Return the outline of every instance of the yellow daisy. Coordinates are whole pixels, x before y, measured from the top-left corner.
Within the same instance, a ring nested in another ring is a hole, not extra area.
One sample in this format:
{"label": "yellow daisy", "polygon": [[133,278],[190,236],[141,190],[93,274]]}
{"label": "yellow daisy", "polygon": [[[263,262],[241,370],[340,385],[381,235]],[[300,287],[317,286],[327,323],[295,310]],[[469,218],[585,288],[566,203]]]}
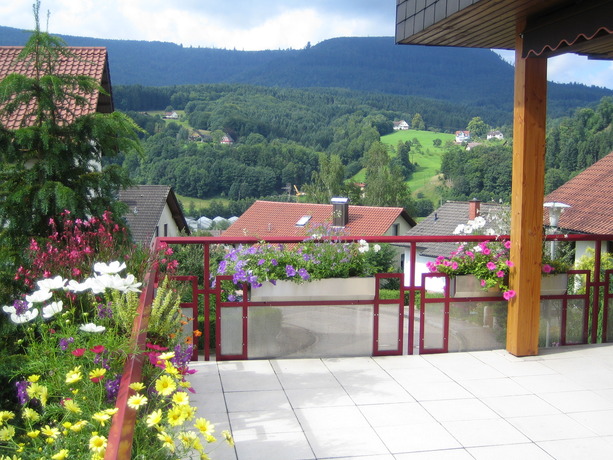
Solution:
{"label": "yellow daisy", "polygon": [[107,439],[103,436],[95,434],[90,438],[89,443],[89,448],[92,452],[101,454],[106,450],[107,444]]}
{"label": "yellow daisy", "polygon": [[13,412],[9,411],[0,411],[0,426],[2,426],[4,422],[5,422],[14,418],[15,416],[15,414]]}
{"label": "yellow daisy", "polygon": [[29,382],[34,383],[38,382],[40,378],[40,375],[34,374],[32,375],[30,375],[27,379]]}
{"label": "yellow daisy", "polygon": [[8,425],[0,429],[0,441],[7,442],[5,441],[9,441],[14,438],[15,432],[15,428],[12,426]]}
{"label": "yellow daisy", "polygon": [[68,399],[64,401],[64,408],[69,412],[77,414],[80,414],[82,411],[78,404],[74,400],[70,399]]}
{"label": "yellow daisy", "polygon": [[76,366],[73,370],[69,371],[66,375],[66,383],[70,385],[76,383],[82,379],[82,375],[80,371],[81,366]]}
{"label": "yellow daisy", "polygon": [[181,391],[175,392],[172,397],[172,402],[177,405],[188,405],[189,403],[189,396],[186,392]]}
{"label": "yellow daisy", "polygon": [[167,352],[160,354],[158,357],[159,360],[169,360],[175,357],[175,353],[173,352]]}
{"label": "yellow daisy", "polygon": [[95,383],[99,382],[103,379],[105,374],[106,374],[107,369],[103,368],[97,368],[89,372],[89,378]]}
{"label": "yellow daisy", "polygon": [[213,432],[214,428],[214,425],[209,421],[204,418],[198,418],[195,423],[194,425],[203,435],[207,435]]}
{"label": "yellow daisy", "polygon": [[68,458],[69,451],[66,449],[61,449],[61,450],[50,458],[53,460],[64,460]]}
{"label": "yellow daisy", "polygon": [[158,433],[157,437],[163,442],[163,446],[172,452],[176,451],[175,450],[175,446],[173,438],[168,434],[166,432],[162,431],[163,432]]}
{"label": "yellow daisy", "polygon": [[145,390],[145,385],[143,383],[139,382],[135,382],[131,384],[130,383],[129,388],[135,391],[142,391],[144,388]]}
{"label": "yellow daisy", "polygon": [[166,361],[165,364],[165,372],[170,375],[175,376],[175,377],[179,375],[179,371],[170,361]]}
{"label": "yellow daisy", "polygon": [[47,424],[46,426],[42,428],[41,432],[43,435],[54,439],[58,437],[60,433],[60,430],[56,427],[51,427]]}
{"label": "yellow daisy", "polygon": [[89,422],[85,420],[82,420],[74,424],[70,427],[70,430],[74,432],[78,432],[82,430]]}
{"label": "yellow daisy", "polygon": [[146,397],[139,393],[137,393],[129,398],[127,402],[128,407],[137,410],[142,406],[146,404],[148,400],[147,397]]}
{"label": "yellow daisy", "polygon": [[167,396],[171,394],[175,391],[176,387],[176,383],[172,378],[167,375],[161,375],[156,381],[155,388],[158,393],[163,396]]}
{"label": "yellow daisy", "polygon": [[23,409],[23,418],[32,422],[37,422],[40,418],[40,414],[39,414],[34,410],[30,408],[27,407]]}
{"label": "yellow daisy", "polygon": [[223,435],[225,441],[231,446],[234,446],[234,440],[232,435],[228,430],[224,430],[223,432],[222,430],[222,437]]}
{"label": "yellow daisy", "polygon": [[170,425],[174,427],[175,426],[177,426],[181,425],[185,422],[185,418],[183,414],[183,412],[179,406],[175,406],[167,412],[167,419]]}
{"label": "yellow daisy", "polygon": [[148,427],[152,427],[159,424],[161,422],[162,418],[162,413],[161,409],[159,409],[152,412],[152,413],[147,416],[146,423]]}
{"label": "yellow daisy", "polygon": [[92,416],[92,420],[93,419],[100,423],[101,426],[105,426],[106,422],[112,417],[110,415],[104,412],[97,412]]}
{"label": "yellow daisy", "polygon": [[27,432],[26,435],[31,438],[34,439],[38,437],[40,433],[40,430],[34,430]]}

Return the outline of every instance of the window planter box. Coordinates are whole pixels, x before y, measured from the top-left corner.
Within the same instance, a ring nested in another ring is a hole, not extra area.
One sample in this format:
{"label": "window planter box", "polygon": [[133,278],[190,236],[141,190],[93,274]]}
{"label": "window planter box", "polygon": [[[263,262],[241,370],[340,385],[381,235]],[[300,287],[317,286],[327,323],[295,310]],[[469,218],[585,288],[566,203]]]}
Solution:
{"label": "window planter box", "polygon": [[473,275],[460,275],[450,279],[450,297],[493,297],[502,296],[502,292],[497,288],[495,287],[484,290],[481,286],[480,281]]}
{"label": "window planter box", "polygon": [[557,273],[559,274],[547,275],[543,275],[541,278],[541,295],[562,295],[567,292],[568,282],[568,273]]}
{"label": "window planter box", "polygon": [[250,296],[251,301],[294,301],[298,300],[311,301],[324,301],[328,300],[332,301],[343,300],[372,300],[375,296],[375,280],[372,276],[368,278],[332,278],[317,280],[300,284],[289,281],[277,281],[276,286],[266,281],[261,287],[252,289]]}

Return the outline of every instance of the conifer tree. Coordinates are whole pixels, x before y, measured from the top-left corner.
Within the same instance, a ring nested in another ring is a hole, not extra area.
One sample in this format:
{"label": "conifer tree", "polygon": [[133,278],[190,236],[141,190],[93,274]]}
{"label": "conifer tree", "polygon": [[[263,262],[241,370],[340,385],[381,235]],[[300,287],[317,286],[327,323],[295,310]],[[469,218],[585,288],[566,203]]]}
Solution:
{"label": "conifer tree", "polygon": [[[105,163],[105,159],[129,152],[140,152],[141,148],[137,137],[138,127],[129,117],[117,112],[108,114],[92,113],[76,117],[77,110],[89,104],[87,96],[95,92],[105,92],[92,77],[60,74],[59,61],[66,58],[77,59],[62,40],[40,30],[39,16],[40,2],[34,4],[35,28],[17,60],[29,69],[28,74],[12,73],[0,82],[0,256],[4,262],[2,270],[9,270],[10,265],[17,263],[22,250],[32,237],[46,236],[50,230],[49,219],[68,209],[76,218],[102,214],[105,210],[118,211],[116,196],[120,187],[130,185],[125,171],[117,165]],[[21,125],[15,129],[10,129],[4,125],[17,111],[24,114]]]}

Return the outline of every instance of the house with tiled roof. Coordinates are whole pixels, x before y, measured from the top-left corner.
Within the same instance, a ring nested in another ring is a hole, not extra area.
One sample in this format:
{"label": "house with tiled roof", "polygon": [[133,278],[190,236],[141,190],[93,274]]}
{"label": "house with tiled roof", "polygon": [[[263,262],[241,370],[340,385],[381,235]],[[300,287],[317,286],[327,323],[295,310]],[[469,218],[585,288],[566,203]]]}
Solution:
{"label": "house with tiled roof", "polygon": [[366,236],[405,235],[416,223],[402,207],[381,207],[349,205],[347,198],[333,199],[331,204],[296,203],[284,202],[257,201],[242,214],[223,234],[224,237],[241,237],[245,236],[261,238],[296,236],[309,236],[309,229],[324,225],[331,225],[340,228],[344,235]]}
{"label": "house with tiled roof", "polygon": [[140,185],[119,191],[118,199],[126,205],[128,210],[124,217],[135,243],[145,246],[150,246],[158,236],[180,236],[181,233],[190,234],[190,230],[175,194],[170,186],[162,185]]}
{"label": "house with tiled roof", "polygon": [[[551,203],[560,203],[570,206],[562,211],[559,217],[557,226],[561,233],[600,234],[613,234],[613,205],[612,201],[613,193],[613,151],[568,181],[557,189],[546,195],[544,201]],[[576,246],[576,258],[584,254],[587,247],[592,246],[589,242],[578,242]],[[549,209],[545,207],[544,225],[550,226]],[[613,242],[603,245],[603,249],[609,252],[613,252]]]}
{"label": "house with tiled roof", "polygon": [[[102,113],[112,113],[114,109],[113,105],[110,75],[106,48],[100,47],[66,47],[72,56],[59,58],[55,72],[59,75],[82,75],[94,78],[107,93],[96,91],[85,95],[89,101],[86,105],[78,106],[69,100],[60,115],[68,123],[80,116],[97,112]],[[0,80],[11,74],[19,74],[29,76],[34,76],[34,69],[26,62],[16,59],[24,48],[15,46],[0,46]],[[24,106],[12,113],[9,118],[0,120],[1,124],[6,128],[12,130],[28,125],[29,120],[25,117],[33,108]]]}
{"label": "house with tiled roof", "polygon": [[[508,206],[490,202],[483,202],[475,199],[470,201],[447,201],[409,231],[410,236],[446,236],[455,234],[459,225],[464,225],[478,217],[482,217],[485,221],[485,229],[491,228],[497,234],[503,233],[505,214],[509,212]],[[459,247],[456,243],[418,243],[416,250],[416,286],[421,286],[421,274],[429,272],[425,263],[433,261],[439,256],[448,256]],[[426,285],[428,290],[442,292],[444,283],[442,279],[432,278]],[[405,282],[409,286],[411,282],[408,278],[410,273],[410,260],[408,247],[404,257],[405,263],[404,273],[406,277]]]}

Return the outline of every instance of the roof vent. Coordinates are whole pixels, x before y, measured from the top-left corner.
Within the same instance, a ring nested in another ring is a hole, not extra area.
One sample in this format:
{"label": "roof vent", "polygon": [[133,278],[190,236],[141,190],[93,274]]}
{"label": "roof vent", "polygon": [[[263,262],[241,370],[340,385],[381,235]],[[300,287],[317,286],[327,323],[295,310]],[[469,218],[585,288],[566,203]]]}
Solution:
{"label": "roof vent", "polygon": [[308,215],[304,215],[296,222],[295,226],[298,227],[303,227],[308,223],[312,216]]}
{"label": "roof vent", "polygon": [[332,212],[332,216],[333,226],[339,227],[343,227],[347,225],[349,220],[349,212],[348,208],[349,204],[349,198],[341,197],[335,197],[330,200],[333,206]]}

